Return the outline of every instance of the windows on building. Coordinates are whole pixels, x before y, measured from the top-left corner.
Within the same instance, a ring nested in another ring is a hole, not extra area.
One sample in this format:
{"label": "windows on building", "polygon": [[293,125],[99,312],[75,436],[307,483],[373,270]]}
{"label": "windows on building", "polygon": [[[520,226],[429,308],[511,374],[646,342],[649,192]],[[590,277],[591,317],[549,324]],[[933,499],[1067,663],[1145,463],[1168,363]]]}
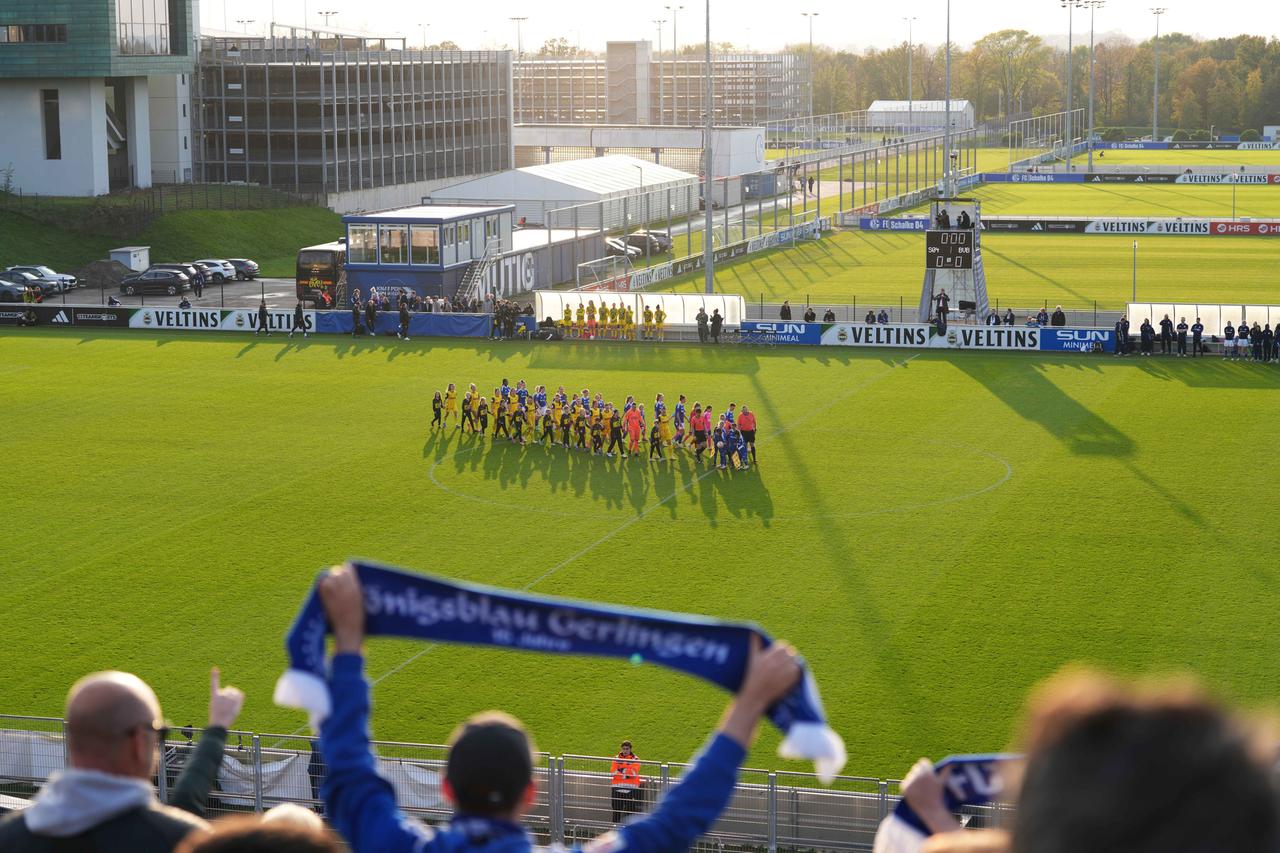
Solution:
{"label": "windows on building", "polygon": [[168,55],[172,53],[173,42],[171,29],[170,0],[116,0],[119,52],[128,55]]}
{"label": "windows on building", "polygon": [[378,263],[377,244],[377,226],[373,224],[350,224],[348,228],[348,255],[349,263],[356,264],[374,264]]}
{"label": "windows on building", "polygon": [[411,230],[411,263],[415,265],[439,265],[440,261],[439,244],[439,230],[437,226],[431,225],[412,225]]}
{"label": "windows on building", "polygon": [[59,94],[57,89],[43,89],[41,93],[44,143],[45,149],[45,160],[61,160]]}
{"label": "windows on building", "polygon": [[0,44],[43,43],[67,43],[67,24],[12,24],[10,25],[0,25]]}
{"label": "windows on building", "polygon": [[405,224],[379,225],[381,251],[380,264],[409,264],[408,232],[410,227]]}

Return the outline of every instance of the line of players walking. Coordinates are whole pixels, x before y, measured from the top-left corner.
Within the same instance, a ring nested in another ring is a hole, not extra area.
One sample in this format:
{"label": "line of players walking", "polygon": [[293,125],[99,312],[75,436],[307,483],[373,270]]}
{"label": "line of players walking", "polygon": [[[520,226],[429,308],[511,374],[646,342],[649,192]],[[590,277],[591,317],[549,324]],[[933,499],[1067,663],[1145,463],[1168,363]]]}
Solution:
{"label": "line of players walking", "polygon": [[[1204,325],[1198,316],[1190,326],[1184,317],[1175,325],[1167,313],[1159,323],[1159,332],[1145,317],[1139,329],[1138,355],[1153,356],[1158,339],[1162,354],[1183,357],[1198,357],[1206,351],[1203,346]],[[1245,360],[1269,363],[1280,360],[1280,340],[1270,324],[1261,325],[1255,321],[1251,326],[1243,320],[1237,328],[1228,321],[1222,332],[1223,343],[1222,356],[1224,360]],[[1114,355],[1123,356],[1131,353],[1130,324],[1126,316],[1115,323],[1116,342]]]}
{"label": "line of players walking", "polygon": [[740,411],[734,402],[715,419],[712,405],[695,402],[690,411],[684,394],[669,411],[663,393],[655,396],[651,421],[646,419],[645,406],[629,395],[622,406],[606,401],[600,393],[593,395],[585,388],[576,394],[567,393],[563,385],[550,397],[544,384],[530,390],[523,379],[512,386],[505,378],[488,398],[471,383],[460,404],[455,383],[433,394],[431,429],[447,429],[452,418],[454,430],[483,437],[488,435],[492,420],[492,439],[505,438],[513,444],[571,448],[610,458],[640,458],[647,433],[649,460],[674,461],[676,450],[692,452],[699,465],[705,452],[718,469],[748,470],[756,461],[756,416],[744,405]]}

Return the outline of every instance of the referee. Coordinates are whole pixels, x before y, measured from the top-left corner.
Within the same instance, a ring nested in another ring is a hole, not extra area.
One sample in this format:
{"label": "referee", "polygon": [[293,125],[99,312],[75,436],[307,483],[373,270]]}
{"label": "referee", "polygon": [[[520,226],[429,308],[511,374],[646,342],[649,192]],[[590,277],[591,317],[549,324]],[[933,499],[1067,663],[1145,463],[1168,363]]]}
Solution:
{"label": "referee", "polygon": [[752,465],[756,463],[756,420],[754,414],[744,405],[738,418],[737,423],[744,444],[749,450]]}

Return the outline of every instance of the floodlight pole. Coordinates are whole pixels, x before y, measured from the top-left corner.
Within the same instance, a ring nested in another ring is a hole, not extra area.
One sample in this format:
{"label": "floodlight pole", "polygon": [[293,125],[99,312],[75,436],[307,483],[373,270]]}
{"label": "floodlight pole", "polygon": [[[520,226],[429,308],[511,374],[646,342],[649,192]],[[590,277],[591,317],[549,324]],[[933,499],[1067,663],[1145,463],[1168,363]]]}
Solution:
{"label": "floodlight pole", "polygon": [[1088,121],[1088,141],[1087,145],[1088,157],[1088,171],[1092,174],[1093,168],[1094,134],[1095,72],[1094,17],[1095,10],[1104,5],[1107,0],[1084,0],[1090,9],[1090,38],[1089,61],[1089,98]]}
{"label": "floodlight pole", "polygon": [[1138,242],[1135,239],[1132,244],[1133,255],[1132,270],[1132,302],[1136,303],[1136,266]]}
{"label": "floodlight pole", "polygon": [[950,198],[955,194],[952,188],[951,150],[951,42],[950,38],[951,8],[951,1],[947,0],[946,7],[946,27],[945,114],[944,145],[945,149],[943,191],[945,197]]}
{"label": "floodlight pole", "polygon": [[1065,134],[1067,147],[1066,156],[1066,171],[1071,172],[1071,158],[1073,147],[1073,115],[1072,111],[1073,93],[1073,11],[1076,6],[1081,4],[1082,0],[1062,0],[1061,5],[1068,9],[1069,16],[1067,66],[1066,132]]}
{"label": "floodlight pole", "polygon": [[1153,60],[1154,72],[1153,95],[1153,127],[1152,142],[1158,142],[1158,102],[1159,80],[1159,17],[1167,11],[1167,7],[1152,7],[1151,11],[1156,20],[1156,30],[1153,45],[1154,58]]}
{"label": "floodlight pole", "polygon": [[677,124],[676,117],[679,106],[678,82],[679,68],[678,41],[678,12],[684,9],[684,4],[678,5],[668,5],[664,7],[670,12],[673,26],[672,48],[673,54],[672,68],[673,72],[673,91],[672,98],[673,108],[672,125]]}
{"label": "floodlight pole", "polygon": [[[516,61],[518,62],[523,59],[522,38],[522,23],[528,19],[527,16],[513,16],[508,19],[516,24],[517,32],[517,44]],[[521,117],[521,88],[517,83],[515,86],[515,99],[514,110],[517,117]]]}
{"label": "floodlight pole", "polygon": [[[656,19],[652,21],[657,27],[658,41],[659,90],[659,115],[656,124],[661,125],[665,123],[663,119],[665,104],[665,100],[662,52],[662,46],[663,24],[665,24],[665,19]],[[652,124],[656,122],[649,122]]]}
{"label": "floodlight pole", "polygon": [[917,18],[913,16],[903,18],[908,24],[908,118],[907,134],[909,134],[914,131],[913,116],[913,23]]}
{"label": "floodlight pole", "polygon": [[[808,116],[810,129],[814,131],[814,62],[813,39],[813,20],[821,13],[815,12],[801,12],[802,16],[808,18],[808,35],[809,39],[808,58]],[[816,144],[816,131],[815,134],[815,142]],[[815,144],[814,148],[819,147]]]}
{"label": "floodlight pole", "polygon": [[704,83],[705,91],[705,176],[704,203],[705,217],[704,250],[705,294],[714,294],[713,207],[713,154],[712,150],[713,110],[712,60],[710,30],[710,0],[705,0],[705,18],[706,22]]}

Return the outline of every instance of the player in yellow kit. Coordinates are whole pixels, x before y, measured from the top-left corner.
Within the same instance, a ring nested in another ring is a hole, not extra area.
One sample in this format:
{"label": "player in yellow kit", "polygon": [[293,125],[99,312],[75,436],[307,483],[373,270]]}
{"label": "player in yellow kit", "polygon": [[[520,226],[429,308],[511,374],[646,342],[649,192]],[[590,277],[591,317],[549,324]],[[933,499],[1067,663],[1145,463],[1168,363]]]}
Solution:
{"label": "player in yellow kit", "polygon": [[651,339],[653,335],[653,310],[646,304],[643,310],[643,320],[642,339]]}
{"label": "player in yellow kit", "polygon": [[654,325],[657,341],[664,341],[664,327],[666,315],[660,303],[655,307],[654,316]]}
{"label": "player in yellow kit", "polygon": [[573,316],[572,309],[566,304],[564,309],[562,322],[560,324],[560,328],[561,334],[567,337],[570,336],[573,325]]}
{"label": "player in yellow kit", "polygon": [[634,310],[629,306],[625,310],[624,335],[624,340],[633,340],[635,336]]}
{"label": "player in yellow kit", "polygon": [[584,305],[580,302],[576,310],[576,317],[574,329],[574,337],[578,338],[582,337],[586,327],[586,310]]}
{"label": "player in yellow kit", "polygon": [[[451,415],[457,422],[458,416],[457,389],[454,383],[449,383],[445,396],[445,406],[442,424],[442,429],[447,427],[447,423]],[[455,422],[455,428],[459,428],[460,424]]]}

